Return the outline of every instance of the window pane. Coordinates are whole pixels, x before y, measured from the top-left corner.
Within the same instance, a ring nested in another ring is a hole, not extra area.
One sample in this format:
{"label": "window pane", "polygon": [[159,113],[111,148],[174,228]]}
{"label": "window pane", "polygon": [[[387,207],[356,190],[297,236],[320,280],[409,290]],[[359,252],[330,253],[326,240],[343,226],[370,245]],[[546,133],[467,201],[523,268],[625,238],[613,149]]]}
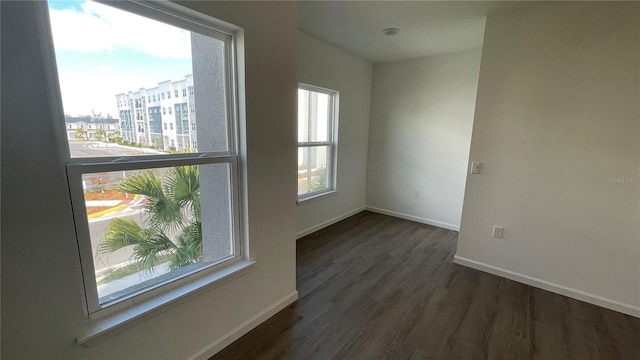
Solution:
{"label": "window pane", "polygon": [[[83,0],[79,1],[49,1],[49,8],[68,139],[71,157],[128,156],[162,154],[177,152],[209,152],[230,150],[227,128],[227,101],[225,77],[225,41],[213,38],[133,14],[99,3]],[[193,143],[200,144],[201,148],[194,150]],[[171,125],[168,130],[162,125],[167,122]],[[196,123],[195,131],[189,123]],[[172,92],[176,97],[166,96]],[[176,96],[180,91],[184,97]]]}
{"label": "window pane", "polygon": [[298,142],[311,142],[330,141],[329,137],[330,111],[330,95],[322,93],[300,89],[298,91]]}
{"label": "window pane", "polygon": [[328,169],[328,161],[330,154],[330,147],[326,146],[318,146],[314,147],[302,147],[298,148],[298,196],[317,191],[324,190],[329,188],[329,183],[328,178],[329,174]]}
{"label": "window pane", "polygon": [[[154,169],[83,174],[82,178],[87,215],[94,262],[99,301],[101,305],[163,282],[170,281],[204,266],[218,262],[234,255],[230,191],[230,165],[225,163]],[[208,219],[203,224],[200,219]]]}

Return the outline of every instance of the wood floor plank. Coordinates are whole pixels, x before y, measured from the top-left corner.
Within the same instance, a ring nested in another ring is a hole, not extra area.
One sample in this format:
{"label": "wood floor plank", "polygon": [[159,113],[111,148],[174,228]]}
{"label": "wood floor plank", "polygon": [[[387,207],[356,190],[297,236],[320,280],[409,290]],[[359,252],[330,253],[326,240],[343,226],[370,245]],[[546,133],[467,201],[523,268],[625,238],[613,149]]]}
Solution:
{"label": "wood floor plank", "polygon": [[616,343],[616,347],[620,350],[620,360],[635,360],[640,359],[640,346],[637,345],[640,341],[640,327],[627,326],[629,316],[606,309],[600,309],[601,315],[601,321]]}
{"label": "wood floor plank", "polygon": [[297,243],[297,286],[300,299],[214,356],[212,360],[245,359],[269,360],[278,359],[324,360],[333,359],[438,359],[554,360],[559,359],[640,360],[640,320],[629,316],[458,265],[453,263],[456,248],[457,232],[365,211],[301,239]]}
{"label": "wood floor plank", "polygon": [[460,359],[487,359],[489,355],[489,346],[492,333],[492,329],[496,320],[498,308],[500,279],[488,276],[481,276],[478,281],[478,286],[473,296],[465,317],[460,325],[457,335],[451,358]]}
{"label": "wood floor plank", "polygon": [[488,358],[486,359],[501,360],[532,359],[533,352],[529,338],[528,312],[529,299],[527,286],[507,279],[499,279],[500,285],[500,295],[497,306],[498,310],[490,338]]}

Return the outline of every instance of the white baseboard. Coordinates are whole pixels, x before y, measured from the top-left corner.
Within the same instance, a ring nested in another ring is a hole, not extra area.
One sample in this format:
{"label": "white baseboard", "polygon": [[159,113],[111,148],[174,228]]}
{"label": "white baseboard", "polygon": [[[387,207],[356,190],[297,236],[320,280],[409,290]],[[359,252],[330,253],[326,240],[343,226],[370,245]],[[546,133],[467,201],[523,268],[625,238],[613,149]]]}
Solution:
{"label": "white baseboard", "polygon": [[298,292],[294,291],[276,302],[267,308],[239,325],[220,338],[208,345],[191,356],[187,359],[200,360],[204,360],[208,359],[250,331],[274,315],[294,302],[298,299]]}
{"label": "white baseboard", "polygon": [[640,318],[640,308],[632,305],[623,303],[610,299],[588,293],[557,284],[511,271],[466,258],[456,255],[454,258],[454,263],[492,274],[518,282],[562,295],[599,306],[629,315]]}
{"label": "white baseboard", "polygon": [[455,231],[459,231],[460,229],[459,225],[452,224],[431,219],[415,216],[407,214],[385,209],[370,206],[366,206],[366,210],[382,214],[396,217],[412,221],[443,228]]}
{"label": "white baseboard", "polygon": [[340,215],[319,224],[299,232],[296,235],[296,240],[319,230],[323,228],[327,227],[347,218],[361,212],[365,210],[365,206],[362,206],[353,210]]}

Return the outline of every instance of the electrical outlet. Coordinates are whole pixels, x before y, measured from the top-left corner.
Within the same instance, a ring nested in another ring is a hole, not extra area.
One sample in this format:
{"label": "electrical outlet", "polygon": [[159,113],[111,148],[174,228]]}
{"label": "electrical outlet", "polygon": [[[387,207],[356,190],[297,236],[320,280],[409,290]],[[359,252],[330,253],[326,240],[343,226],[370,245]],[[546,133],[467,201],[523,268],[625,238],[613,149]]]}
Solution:
{"label": "electrical outlet", "polygon": [[495,225],[493,227],[493,231],[492,236],[495,238],[502,238],[503,236],[503,227]]}
{"label": "electrical outlet", "polygon": [[414,197],[416,198],[420,198],[421,196],[421,192],[419,190],[415,190],[414,193]]}

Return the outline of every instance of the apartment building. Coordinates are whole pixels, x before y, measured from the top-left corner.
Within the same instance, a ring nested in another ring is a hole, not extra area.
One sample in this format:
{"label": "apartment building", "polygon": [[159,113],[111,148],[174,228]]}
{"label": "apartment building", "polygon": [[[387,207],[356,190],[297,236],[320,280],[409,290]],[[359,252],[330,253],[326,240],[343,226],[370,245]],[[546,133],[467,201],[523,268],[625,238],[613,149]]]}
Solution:
{"label": "apartment building", "polygon": [[157,87],[149,88],[143,88],[116,95],[122,138],[127,141],[164,150],[193,151],[197,149],[195,95],[193,83],[193,74],[188,74],[183,79],[174,81],[168,80],[159,82]]}

